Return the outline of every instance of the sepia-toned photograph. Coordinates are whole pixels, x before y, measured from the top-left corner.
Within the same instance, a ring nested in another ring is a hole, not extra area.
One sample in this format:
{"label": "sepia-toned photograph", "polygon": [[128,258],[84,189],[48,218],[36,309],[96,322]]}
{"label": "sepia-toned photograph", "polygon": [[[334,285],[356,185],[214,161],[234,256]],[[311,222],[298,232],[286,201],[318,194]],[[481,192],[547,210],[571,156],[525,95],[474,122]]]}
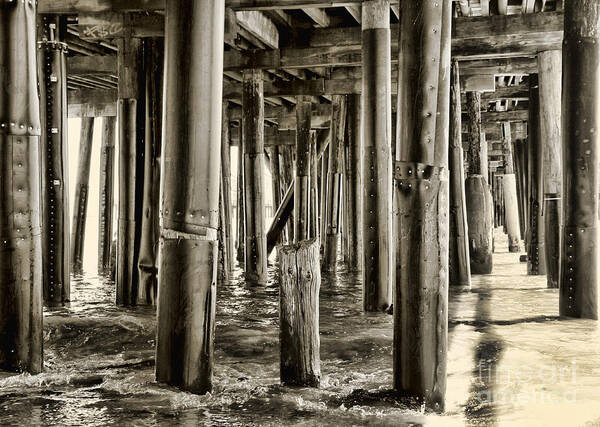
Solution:
{"label": "sepia-toned photograph", "polygon": [[339,427],[600,427],[600,0],[0,0],[0,427],[176,426]]}

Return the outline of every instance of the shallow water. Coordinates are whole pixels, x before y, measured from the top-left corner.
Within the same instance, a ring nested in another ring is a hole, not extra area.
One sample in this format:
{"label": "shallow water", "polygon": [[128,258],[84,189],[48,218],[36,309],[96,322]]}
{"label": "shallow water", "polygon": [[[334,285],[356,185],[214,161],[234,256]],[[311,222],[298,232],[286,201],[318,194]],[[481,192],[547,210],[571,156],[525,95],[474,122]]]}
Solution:
{"label": "shallow water", "polygon": [[[152,308],[125,309],[114,307],[114,283],[91,275],[73,280],[71,307],[45,311],[45,373],[36,376],[0,373],[0,425],[134,425],[147,426],[172,424],[195,425],[424,425],[439,426],[468,425],[508,425],[541,426],[600,425],[600,333],[597,321],[558,319],[558,291],[546,289],[545,277],[526,276],[526,266],[518,262],[519,254],[495,253],[493,276],[474,276],[472,291],[450,290],[450,308],[447,406],[445,414],[435,414],[401,404],[389,392],[392,374],[392,316],[385,314],[363,314],[360,277],[341,270],[336,276],[323,278],[320,302],[322,384],[320,389],[287,388],[279,385],[278,294],[273,267],[268,287],[247,286],[238,270],[231,281],[218,285],[214,392],[201,397],[155,383],[153,378],[156,322]],[[497,230],[497,249],[502,252],[507,245],[505,236]]]}

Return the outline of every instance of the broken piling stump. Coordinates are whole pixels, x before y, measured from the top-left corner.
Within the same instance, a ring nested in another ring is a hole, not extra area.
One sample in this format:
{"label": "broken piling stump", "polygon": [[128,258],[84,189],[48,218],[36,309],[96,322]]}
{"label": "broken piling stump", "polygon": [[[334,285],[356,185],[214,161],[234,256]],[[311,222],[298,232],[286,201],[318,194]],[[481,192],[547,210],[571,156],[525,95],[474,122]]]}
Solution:
{"label": "broken piling stump", "polygon": [[321,281],[319,246],[319,239],[311,239],[292,245],[278,247],[280,286],[280,331],[281,361],[280,374],[282,383],[288,385],[319,387],[321,373],[320,366],[319,309],[319,293]]}

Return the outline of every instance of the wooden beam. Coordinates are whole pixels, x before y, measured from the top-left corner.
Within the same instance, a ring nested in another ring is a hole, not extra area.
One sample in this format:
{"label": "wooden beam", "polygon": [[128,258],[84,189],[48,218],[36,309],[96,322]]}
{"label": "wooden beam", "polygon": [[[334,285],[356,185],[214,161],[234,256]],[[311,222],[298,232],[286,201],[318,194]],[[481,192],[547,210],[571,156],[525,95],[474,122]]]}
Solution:
{"label": "wooden beam", "polygon": [[345,8],[347,12],[351,15],[358,24],[361,24],[362,21],[361,8],[359,5],[354,5],[350,6],[346,6]]}
{"label": "wooden beam", "polygon": [[536,57],[530,57],[507,58],[485,59],[479,59],[460,62],[461,72],[461,76],[478,75],[525,75],[537,72],[538,67]]}
{"label": "wooden beam", "polygon": [[[40,0],[38,4],[38,9],[39,13],[50,14],[76,14],[82,12],[137,11],[143,11],[164,10],[165,6],[165,0],[90,0],[83,2],[79,0]],[[320,0],[226,0],[226,7],[239,11],[244,10],[263,10],[315,8],[339,7],[351,5],[359,5],[363,0],[332,0],[328,1]],[[392,0],[392,3],[398,4],[398,0]]]}
{"label": "wooden beam", "polygon": [[489,57],[512,54],[517,52],[534,54],[540,51],[547,50],[560,49],[562,45],[563,33],[563,14],[554,12],[521,15],[500,15],[481,17],[456,17],[452,47],[453,56],[458,58],[477,57]]}
{"label": "wooden beam", "polygon": [[82,39],[88,39],[92,40],[125,37],[162,37],[164,34],[164,15],[148,13],[130,13],[114,12],[110,12],[92,13],[80,13],[78,17],[78,23],[75,27]]}
{"label": "wooden beam", "polygon": [[113,55],[97,55],[93,56],[75,56],[67,58],[67,75],[117,75],[117,57]]}
{"label": "wooden beam", "polygon": [[279,33],[277,28],[273,22],[266,16],[263,13],[255,11],[242,11],[236,12],[236,16],[239,26],[243,28],[262,42],[269,47],[275,49],[279,47]]}
{"label": "wooden beam", "polygon": [[314,8],[307,8],[302,10],[317,26],[322,27],[330,27],[330,19],[324,9]]}

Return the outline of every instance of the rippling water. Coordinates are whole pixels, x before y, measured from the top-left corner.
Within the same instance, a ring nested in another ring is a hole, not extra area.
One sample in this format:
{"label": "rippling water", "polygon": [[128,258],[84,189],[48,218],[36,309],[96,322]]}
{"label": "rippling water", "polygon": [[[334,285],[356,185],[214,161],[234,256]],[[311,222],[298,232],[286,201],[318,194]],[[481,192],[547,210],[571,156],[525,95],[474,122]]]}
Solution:
{"label": "rippling water", "polygon": [[[0,425],[164,425],[168,424],[249,425],[506,425],[541,426],[600,425],[600,334],[597,321],[558,319],[558,291],[546,289],[545,277],[527,277],[525,264],[518,263],[518,254],[496,253],[493,276],[475,276],[472,291],[451,290],[450,305],[447,410],[445,414],[435,414],[401,404],[389,392],[392,374],[392,317],[386,314],[366,314],[362,312],[360,277],[342,270],[337,275],[323,278],[320,302],[322,381],[321,389],[288,388],[279,385],[278,296],[274,266],[267,287],[248,286],[238,269],[231,280],[218,286],[214,392],[201,397],[156,384],[153,379],[156,322],[152,308],[122,309],[114,306],[114,283],[91,275],[72,280],[72,306],[44,312],[45,373],[36,376],[0,373]],[[507,247],[505,237],[497,231],[497,250]]]}

